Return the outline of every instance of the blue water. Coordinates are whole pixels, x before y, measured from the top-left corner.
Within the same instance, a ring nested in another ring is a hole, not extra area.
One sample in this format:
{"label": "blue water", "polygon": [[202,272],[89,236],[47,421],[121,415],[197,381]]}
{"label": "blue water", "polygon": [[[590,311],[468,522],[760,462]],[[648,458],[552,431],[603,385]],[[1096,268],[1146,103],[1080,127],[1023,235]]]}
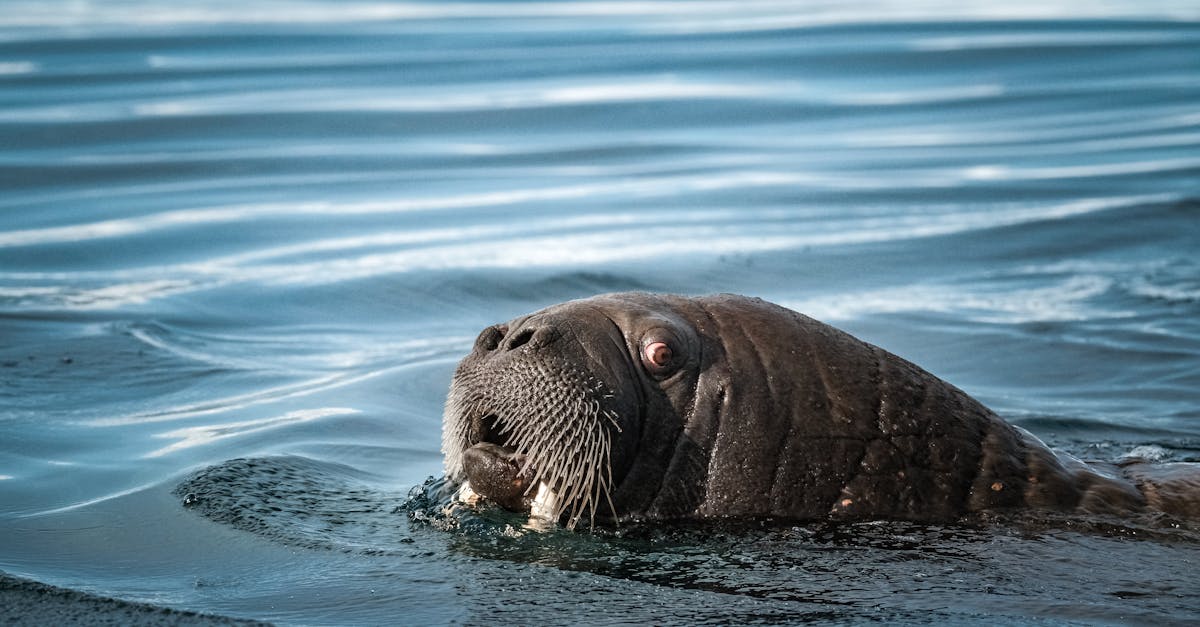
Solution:
{"label": "blue water", "polygon": [[[440,411],[452,369],[482,327],[559,301],[614,290],[750,293],[801,310],[919,363],[1058,448],[1092,460],[1134,455],[1200,462],[1200,9],[1194,2],[662,2],[198,2],[7,0],[0,15],[0,571],[123,599],[284,623],[615,622],[1183,622],[1200,620],[1200,536],[1049,528],[1041,531],[879,525],[648,537],[503,533],[505,522],[475,521],[456,530],[412,520],[402,508],[410,488],[441,472]],[[176,488],[207,469],[235,488],[191,508]]]}

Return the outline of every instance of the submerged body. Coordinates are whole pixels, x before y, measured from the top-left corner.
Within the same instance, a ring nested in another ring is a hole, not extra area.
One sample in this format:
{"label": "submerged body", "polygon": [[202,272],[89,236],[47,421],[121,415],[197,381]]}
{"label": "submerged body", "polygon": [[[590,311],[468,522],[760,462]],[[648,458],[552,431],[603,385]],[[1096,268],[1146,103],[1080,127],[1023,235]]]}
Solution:
{"label": "submerged body", "polygon": [[[512,509],[528,508],[537,485],[556,496],[552,516],[572,527],[583,519],[669,519],[722,517],[775,517],[793,519],[891,519],[946,521],[977,512],[1029,508],[1099,514],[1119,514],[1149,510],[1200,520],[1200,471],[1187,463],[1166,470],[1139,463],[1100,467],[1054,453],[1032,435],[1009,424],[967,394],[901,358],[806,316],[761,300],[732,295],[691,298],[627,292],[568,302],[486,329],[456,371],[447,402],[443,439],[447,476]],[[519,469],[501,460],[520,457]]]}

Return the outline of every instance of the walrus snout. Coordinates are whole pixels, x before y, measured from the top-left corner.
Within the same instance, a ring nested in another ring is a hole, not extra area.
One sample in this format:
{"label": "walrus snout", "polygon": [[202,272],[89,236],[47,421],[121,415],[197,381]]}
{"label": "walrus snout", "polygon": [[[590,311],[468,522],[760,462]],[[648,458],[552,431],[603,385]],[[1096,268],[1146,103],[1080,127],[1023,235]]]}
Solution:
{"label": "walrus snout", "polygon": [[507,324],[499,324],[490,326],[483,330],[477,338],[475,344],[475,351],[485,353],[513,351],[527,345],[532,348],[546,347],[562,337],[562,333],[553,323],[542,321],[527,320],[525,324],[511,327]]}
{"label": "walrus snout", "polygon": [[463,451],[463,466],[471,486],[476,493],[511,511],[529,511],[531,499],[532,472],[526,467],[526,456],[518,453],[513,449],[489,442],[481,442]]}
{"label": "walrus snout", "polygon": [[[470,353],[456,367],[444,409],[443,444],[447,477],[465,487],[464,495],[474,495],[512,509],[574,527],[582,519],[594,522],[596,514],[617,516],[613,497],[635,460],[642,417],[642,390],[632,386],[632,356],[642,351],[641,334],[630,340],[603,309],[577,303],[568,303],[482,329]],[[525,456],[519,464],[508,463],[513,453]],[[652,325],[656,330],[666,324],[656,316]]]}

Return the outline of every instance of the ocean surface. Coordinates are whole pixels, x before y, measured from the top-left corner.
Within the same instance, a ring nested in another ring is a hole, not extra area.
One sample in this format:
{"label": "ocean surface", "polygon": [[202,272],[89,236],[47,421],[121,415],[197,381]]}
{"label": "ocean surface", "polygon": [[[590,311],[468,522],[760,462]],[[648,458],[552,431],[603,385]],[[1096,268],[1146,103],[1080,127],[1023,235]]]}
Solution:
{"label": "ocean surface", "polygon": [[1200,621],[1200,530],[1055,527],[1034,529],[877,523],[713,530],[682,529],[532,533],[492,511],[446,521],[421,508],[426,478],[441,476],[440,413],[452,370],[484,326],[564,300],[629,288],[680,293],[736,292],[763,297],[824,320],[922,365],[1060,449],[1087,459],[1200,461],[1200,5],[1186,1],[553,2],[113,1],[5,0],[0,16],[0,571],[86,592],[169,607],[287,624],[844,623],[1184,623]]}

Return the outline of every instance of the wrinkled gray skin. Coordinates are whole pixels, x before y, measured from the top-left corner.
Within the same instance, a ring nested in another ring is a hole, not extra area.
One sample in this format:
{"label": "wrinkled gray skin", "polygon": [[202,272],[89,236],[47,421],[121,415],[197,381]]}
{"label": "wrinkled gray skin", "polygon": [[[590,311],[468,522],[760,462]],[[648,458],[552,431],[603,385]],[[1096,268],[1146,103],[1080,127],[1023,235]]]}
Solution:
{"label": "wrinkled gray skin", "polygon": [[[583,521],[728,517],[775,517],[791,519],[896,519],[949,522],[971,513],[1022,508],[1101,514],[1160,511],[1183,518],[1200,519],[1200,473],[1193,464],[1088,465],[1068,456],[1058,457],[1029,433],[1010,425],[962,391],[905,360],[808,317],[761,300],[732,295],[693,298],[625,292],[568,302],[486,329],[456,371],[447,402],[443,435],[447,475],[453,482],[469,479],[476,492],[515,510],[528,509],[528,495],[543,480],[564,498],[556,512],[569,527]],[[660,342],[670,346],[670,358],[664,367],[643,358],[644,347]]]}

